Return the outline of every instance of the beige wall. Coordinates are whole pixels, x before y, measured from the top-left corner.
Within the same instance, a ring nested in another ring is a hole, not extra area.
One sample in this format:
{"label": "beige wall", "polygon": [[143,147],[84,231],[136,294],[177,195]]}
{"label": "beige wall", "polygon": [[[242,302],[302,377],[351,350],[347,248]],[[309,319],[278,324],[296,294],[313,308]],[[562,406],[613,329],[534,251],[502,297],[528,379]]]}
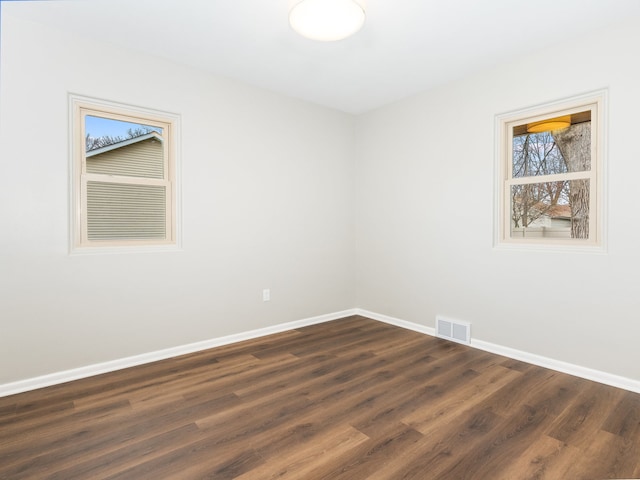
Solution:
{"label": "beige wall", "polygon": [[[610,31],[598,32],[534,54],[372,112],[358,119],[357,208],[357,267],[358,307],[431,327],[437,314],[472,322],[472,337],[537,355],[640,380],[640,331],[638,287],[640,283],[640,224],[636,221],[639,203],[634,179],[640,174],[636,116],[640,102],[640,63],[636,61],[640,39],[640,25],[632,24]],[[503,113],[599,89],[609,87],[607,207],[609,254],[592,254],[510,251],[493,249],[494,175],[494,116]]]}
{"label": "beige wall", "polygon": [[[302,319],[352,308],[355,302],[354,257],[353,117],[149,57],[142,56],[12,18],[3,4],[0,100],[0,157],[3,168],[0,191],[0,384]],[[182,252],[69,256],[69,183],[68,92],[181,114]],[[262,302],[262,288],[271,288],[271,302]]]}

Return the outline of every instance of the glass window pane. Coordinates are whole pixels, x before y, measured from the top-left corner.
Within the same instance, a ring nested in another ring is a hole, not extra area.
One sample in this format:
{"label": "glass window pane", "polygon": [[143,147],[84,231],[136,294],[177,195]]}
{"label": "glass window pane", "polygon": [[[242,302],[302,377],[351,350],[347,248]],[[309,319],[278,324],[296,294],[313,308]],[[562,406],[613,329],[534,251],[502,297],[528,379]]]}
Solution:
{"label": "glass window pane", "polygon": [[162,128],[87,115],[85,122],[86,169],[88,173],[129,176],[161,179],[164,178],[164,156]]}
{"label": "glass window pane", "polygon": [[[586,171],[591,170],[591,128],[590,113],[588,116],[589,120],[584,120],[589,112],[582,113],[549,120],[554,122],[548,124],[557,129],[540,131],[535,133],[530,131],[531,124],[525,124],[513,128],[512,156],[512,177],[516,178]],[[557,128],[562,123],[554,120],[570,120],[575,118],[581,121],[562,128]],[[539,124],[543,122],[535,122]]]}
{"label": "glass window pane", "polygon": [[589,204],[590,190],[589,179],[517,185],[512,186],[510,191],[511,213],[511,225],[510,234],[512,238],[574,238],[589,239]]}

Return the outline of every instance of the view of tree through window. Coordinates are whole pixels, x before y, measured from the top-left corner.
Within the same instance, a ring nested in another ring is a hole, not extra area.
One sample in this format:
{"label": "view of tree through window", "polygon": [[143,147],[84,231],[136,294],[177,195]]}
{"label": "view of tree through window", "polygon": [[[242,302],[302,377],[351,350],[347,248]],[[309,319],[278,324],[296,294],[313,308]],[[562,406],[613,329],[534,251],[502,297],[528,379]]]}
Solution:
{"label": "view of tree through window", "polygon": [[583,172],[591,171],[591,117],[588,111],[513,127],[510,197],[511,209],[511,237],[545,237],[589,239],[590,179]]}

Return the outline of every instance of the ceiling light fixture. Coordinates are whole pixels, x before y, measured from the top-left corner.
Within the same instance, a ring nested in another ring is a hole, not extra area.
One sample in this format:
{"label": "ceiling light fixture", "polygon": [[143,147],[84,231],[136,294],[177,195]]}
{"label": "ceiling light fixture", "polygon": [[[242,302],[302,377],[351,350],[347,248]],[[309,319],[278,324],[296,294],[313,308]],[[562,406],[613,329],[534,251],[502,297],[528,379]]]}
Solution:
{"label": "ceiling light fixture", "polygon": [[527,125],[527,133],[539,133],[547,131],[558,130],[566,128],[571,125],[571,116],[569,115],[559,117],[531,123]]}
{"label": "ceiling light fixture", "polygon": [[307,38],[320,41],[335,41],[343,39],[352,35],[362,28],[365,20],[365,12],[362,6],[354,0],[301,0],[290,9],[289,22],[294,31]]}

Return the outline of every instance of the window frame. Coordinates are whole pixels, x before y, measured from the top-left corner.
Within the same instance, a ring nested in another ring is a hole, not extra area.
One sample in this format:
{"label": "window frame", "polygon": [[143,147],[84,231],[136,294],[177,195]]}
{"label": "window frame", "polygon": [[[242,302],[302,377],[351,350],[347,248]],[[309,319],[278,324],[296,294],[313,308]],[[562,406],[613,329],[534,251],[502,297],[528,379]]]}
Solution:
{"label": "window frame", "polygon": [[[606,124],[605,119],[608,91],[604,89],[574,97],[519,110],[496,115],[495,120],[495,201],[494,224],[494,248],[501,248],[525,250],[550,250],[606,253],[605,190],[606,168]],[[589,239],[565,238],[517,238],[511,236],[511,186],[517,185],[543,183],[560,179],[564,180],[589,179],[590,189],[589,220]],[[514,178],[512,174],[513,150],[513,127],[570,114],[586,111],[591,110],[591,171]]]}
{"label": "window frame", "polygon": [[[175,114],[72,94],[69,94],[70,128],[69,136],[71,157],[70,246],[70,254],[87,253],[119,253],[149,251],[176,250],[180,247],[179,210],[179,192],[178,145],[180,117]],[[166,239],[114,240],[89,240],[87,224],[87,181],[95,181],[119,184],[152,185],[161,185],[166,187],[166,207],[165,211]],[[164,169],[163,179],[94,173],[86,173],[85,120],[87,115],[116,120],[120,120],[163,128],[163,153]]]}

